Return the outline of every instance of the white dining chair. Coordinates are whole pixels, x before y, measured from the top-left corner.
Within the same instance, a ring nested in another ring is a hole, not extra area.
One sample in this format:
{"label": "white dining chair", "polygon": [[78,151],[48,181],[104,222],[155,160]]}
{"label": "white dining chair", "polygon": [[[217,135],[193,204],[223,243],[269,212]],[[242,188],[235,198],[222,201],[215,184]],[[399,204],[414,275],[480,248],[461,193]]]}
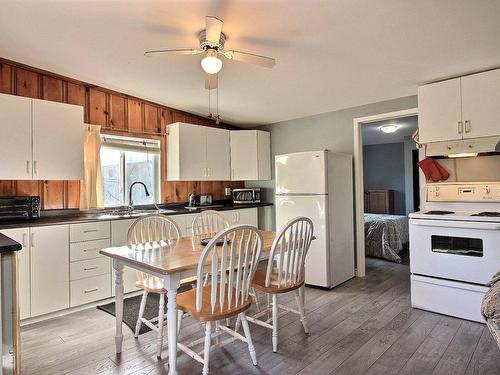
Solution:
{"label": "white dining chair", "polygon": [[[166,290],[164,287],[163,279],[138,271],[137,278],[136,287],[143,290],[138,319],[135,328],[135,338],[138,337],[142,324],[144,324],[157,333],[157,357],[161,358],[162,345],[163,341],[163,329],[166,317],[165,310],[165,298]],[[128,245],[138,250],[168,245],[170,241],[181,237],[179,228],[175,221],[169,217],[157,214],[150,214],[137,219],[128,230],[127,239]],[[150,320],[148,320],[143,317],[148,295],[154,293],[160,294],[158,316]],[[181,285],[186,284],[181,281]]]}
{"label": "white dining chair", "polygon": [[[305,309],[305,261],[313,236],[313,222],[307,217],[298,217],[289,221],[280,231],[273,242],[266,269],[257,270],[251,285],[256,289],[266,293],[272,297],[272,304],[262,311],[247,319],[251,322],[272,330],[272,340],[273,352],[277,352],[278,342],[278,309],[298,314],[306,334],[309,334]],[[278,295],[294,291],[298,310],[278,303]],[[271,314],[271,318],[264,321],[259,318]],[[240,323],[237,319],[236,328],[237,331]]]}
{"label": "white dining chair", "polygon": [[[214,235],[224,229],[229,227],[229,223],[223,215],[217,211],[213,210],[204,210],[195,216],[192,223],[192,229],[193,235],[201,235],[210,234]],[[255,290],[252,286],[250,295],[253,297],[256,304],[257,311],[261,312],[260,304]],[[226,324],[229,325],[229,318]],[[207,274],[205,277],[209,276]],[[207,278],[204,280],[208,280]]]}
{"label": "white dining chair", "polygon": [[193,235],[214,234],[219,232],[224,229],[229,227],[229,223],[222,214],[214,210],[205,210],[196,215],[193,220],[192,225],[192,229]]}
{"label": "white dining chair", "polygon": [[[256,227],[248,225],[238,225],[225,229],[213,237],[204,249],[200,257],[197,269],[197,285],[194,289],[178,294],[177,298],[178,314],[178,328],[180,332],[183,312],[188,313],[193,318],[205,324],[205,337],[188,344],[178,343],[178,348],[203,365],[202,375],[207,375],[209,371],[209,356],[213,338],[219,346],[237,339],[247,343],[252,363],[257,366],[257,359],[245,313],[252,303],[252,299],[249,293],[251,284],[260,256],[263,244],[262,236]],[[220,321],[236,316],[243,326],[244,336],[232,329],[221,324]],[[203,356],[192,348],[204,342]],[[229,340],[221,341],[220,337],[224,332],[231,336]],[[209,281],[205,286],[203,282],[204,275],[209,271]],[[216,331],[211,332],[213,323]]]}

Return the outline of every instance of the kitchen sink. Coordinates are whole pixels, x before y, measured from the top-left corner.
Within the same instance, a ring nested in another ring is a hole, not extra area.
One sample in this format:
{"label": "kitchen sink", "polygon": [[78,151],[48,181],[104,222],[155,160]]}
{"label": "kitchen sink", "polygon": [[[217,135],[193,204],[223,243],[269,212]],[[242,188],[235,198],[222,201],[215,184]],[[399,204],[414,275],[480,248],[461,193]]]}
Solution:
{"label": "kitchen sink", "polygon": [[184,208],[191,211],[201,211],[211,209],[223,208],[225,206],[224,205],[217,205],[211,205],[193,206],[185,206]]}
{"label": "kitchen sink", "polygon": [[150,214],[169,214],[178,212],[174,210],[162,209],[135,209],[131,211],[124,209],[116,210],[109,212],[107,212],[99,216],[99,219],[107,219],[119,217],[123,218],[130,217],[130,218],[142,216]]}

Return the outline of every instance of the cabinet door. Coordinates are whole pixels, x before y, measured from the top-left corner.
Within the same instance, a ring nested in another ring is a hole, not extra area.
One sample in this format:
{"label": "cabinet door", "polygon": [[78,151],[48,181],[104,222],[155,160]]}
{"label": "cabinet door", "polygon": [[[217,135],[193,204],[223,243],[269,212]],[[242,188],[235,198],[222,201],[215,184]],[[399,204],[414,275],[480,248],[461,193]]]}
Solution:
{"label": "cabinet door", "polygon": [[471,138],[492,136],[496,136],[500,135],[500,69],[490,71],[461,77],[462,93],[462,108],[464,124],[464,138]]}
{"label": "cabinet door", "polygon": [[68,225],[57,225],[31,228],[31,239],[30,243],[31,247],[31,315],[36,316],[64,309],[69,307],[69,229]]}
{"label": "cabinet door", "polygon": [[[135,221],[135,219],[126,220],[111,221],[111,244],[113,247],[118,246],[122,246],[127,245],[127,234],[130,227]],[[128,267],[124,267],[124,272],[123,276],[124,284],[124,292],[126,293],[131,292],[137,290],[135,285],[137,280],[136,270]],[[112,273],[112,282],[111,287],[112,295],[115,296],[115,271],[112,267],[111,271]]]}
{"label": "cabinet door", "polygon": [[249,208],[245,209],[242,209],[236,210],[237,224],[246,224],[258,227],[258,219],[257,208]]}
{"label": "cabinet door", "polygon": [[420,143],[425,143],[441,141],[462,139],[463,129],[461,111],[461,99],[460,78],[457,78],[418,87],[418,99],[419,115],[418,122]]}
{"label": "cabinet door", "polygon": [[258,176],[257,180],[271,180],[271,158],[270,133],[262,131],[256,131],[257,135],[257,154]]}
{"label": "cabinet door", "polygon": [[208,127],[205,127],[206,132],[207,168],[207,176],[206,180],[230,180],[230,135],[228,130]]}
{"label": "cabinet door", "polygon": [[1,162],[0,173],[0,179],[32,179],[32,152],[31,129],[31,99],[3,94],[0,94],[0,158]]}
{"label": "cabinet door", "polygon": [[18,289],[19,307],[20,319],[25,319],[31,317],[30,306],[30,259],[29,236],[29,228],[18,228],[14,229],[0,230],[1,233],[22,244],[22,250],[16,252],[17,262],[17,279]]}
{"label": "cabinet door", "polygon": [[257,150],[257,132],[250,130],[230,131],[231,180],[258,180]]}
{"label": "cabinet door", "polygon": [[180,179],[190,181],[205,180],[207,179],[206,146],[206,128],[198,125],[180,124],[179,133],[179,147]]}
{"label": "cabinet door", "polygon": [[33,179],[38,180],[83,180],[83,136],[84,129],[83,114],[83,107],[72,105],[33,99]]}

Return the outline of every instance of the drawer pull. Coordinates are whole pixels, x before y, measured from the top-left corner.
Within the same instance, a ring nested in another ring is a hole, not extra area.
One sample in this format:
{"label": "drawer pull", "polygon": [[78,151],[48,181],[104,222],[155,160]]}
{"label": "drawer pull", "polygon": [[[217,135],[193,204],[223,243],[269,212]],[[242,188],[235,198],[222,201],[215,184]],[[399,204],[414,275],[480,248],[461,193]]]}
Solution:
{"label": "drawer pull", "polygon": [[99,230],[95,229],[90,229],[88,230],[84,230],[83,233],[89,233],[96,232]]}
{"label": "drawer pull", "polygon": [[84,293],[87,293],[85,294],[93,292],[100,290],[98,288],[94,288],[96,289],[84,290]]}
{"label": "drawer pull", "polygon": [[84,271],[88,271],[98,269],[97,265],[96,267],[86,268],[84,268]]}
{"label": "drawer pull", "polygon": [[100,250],[96,248],[91,248],[89,249],[84,249],[83,252],[92,252]]}

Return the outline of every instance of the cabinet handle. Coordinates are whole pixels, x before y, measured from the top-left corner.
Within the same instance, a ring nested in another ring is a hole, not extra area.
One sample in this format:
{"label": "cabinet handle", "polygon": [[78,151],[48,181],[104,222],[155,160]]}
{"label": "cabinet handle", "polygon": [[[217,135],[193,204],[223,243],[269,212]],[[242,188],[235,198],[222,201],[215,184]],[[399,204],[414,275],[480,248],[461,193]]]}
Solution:
{"label": "cabinet handle", "polygon": [[33,162],[33,170],[34,174],[37,174],[37,162],[35,159]]}
{"label": "cabinet handle", "polygon": [[463,123],[462,121],[458,121],[458,134],[462,134],[463,132]]}
{"label": "cabinet handle", "polygon": [[96,248],[92,248],[90,249],[84,249],[83,252],[92,252],[100,250]]}
{"label": "cabinet handle", "polygon": [[31,233],[31,242],[30,240],[31,247],[35,247],[35,234],[33,233]]}
{"label": "cabinet handle", "polygon": [[98,291],[98,288],[94,288],[96,289],[84,290],[84,293],[89,293],[93,292]]}
{"label": "cabinet handle", "polygon": [[465,133],[470,133],[471,129],[471,124],[470,120],[466,120],[465,123]]}
{"label": "cabinet handle", "polygon": [[26,237],[27,237],[26,233],[23,233],[22,238],[22,245],[24,249],[26,246]]}
{"label": "cabinet handle", "polygon": [[98,268],[96,265],[95,267],[85,268],[84,267],[84,271],[88,271],[98,269]]}
{"label": "cabinet handle", "polygon": [[95,229],[90,229],[88,230],[84,230],[83,233],[89,233],[96,232],[99,230]]}
{"label": "cabinet handle", "polygon": [[207,177],[210,177],[211,173],[211,169],[209,166],[207,169]]}
{"label": "cabinet handle", "polygon": [[30,172],[30,166],[29,166],[30,164],[29,160],[26,160],[26,173],[29,174]]}

